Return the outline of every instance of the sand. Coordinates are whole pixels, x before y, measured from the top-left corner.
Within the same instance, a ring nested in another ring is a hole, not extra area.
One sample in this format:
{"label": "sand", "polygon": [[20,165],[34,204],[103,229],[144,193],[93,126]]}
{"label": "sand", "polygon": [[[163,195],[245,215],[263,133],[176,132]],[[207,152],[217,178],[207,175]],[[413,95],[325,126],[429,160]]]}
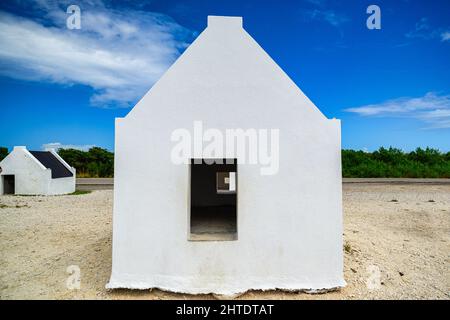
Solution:
{"label": "sand", "polygon": [[[349,285],[338,291],[314,295],[305,293],[276,291],[251,291],[241,295],[239,299],[450,299],[450,185],[432,185],[344,184],[344,227],[345,279]],[[127,290],[106,290],[105,285],[109,279],[111,266],[112,190],[99,190],[86,195],[55,196],[49,197],[0,196],[0,299],[210,299],[216,299],[213,295],[186,295],[154,290],[137,291]],[[67,268],[72,265],[80,266],[80,290],[69,290],[65,284],[69,275]]]}

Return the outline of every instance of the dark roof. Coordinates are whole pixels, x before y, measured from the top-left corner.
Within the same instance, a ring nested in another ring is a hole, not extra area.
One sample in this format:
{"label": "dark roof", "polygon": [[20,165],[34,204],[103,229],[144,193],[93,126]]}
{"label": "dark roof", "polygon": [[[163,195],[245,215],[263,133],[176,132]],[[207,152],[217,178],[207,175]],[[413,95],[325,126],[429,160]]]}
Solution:
{"label": "dark roof", "polygon": [[59,178],[68,177],[72,177],[73,173],[62,163],[52,153],[48,151],[30,151],[31,154],[41,163],[47,168],[51,169],[52,179]]}

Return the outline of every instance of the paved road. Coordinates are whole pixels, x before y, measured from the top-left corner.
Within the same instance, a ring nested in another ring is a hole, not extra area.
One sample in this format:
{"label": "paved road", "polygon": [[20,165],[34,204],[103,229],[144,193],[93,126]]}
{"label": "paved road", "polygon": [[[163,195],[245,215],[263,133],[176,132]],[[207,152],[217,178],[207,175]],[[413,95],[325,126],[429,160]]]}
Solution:
{"label": "paved road", "polygon": [[[450,179],[418,179],[396,178],[344,178],[342,183],[363,183],[386,184],[450,184]],[[100,190],[113,189],[113,178],[77,178],[77,189],[82,190]]]}
{"label": "paved road", "polygon": [[81,190],[102,190],[113,189],[113,178],[77,178],[76,181],[76,189]]}

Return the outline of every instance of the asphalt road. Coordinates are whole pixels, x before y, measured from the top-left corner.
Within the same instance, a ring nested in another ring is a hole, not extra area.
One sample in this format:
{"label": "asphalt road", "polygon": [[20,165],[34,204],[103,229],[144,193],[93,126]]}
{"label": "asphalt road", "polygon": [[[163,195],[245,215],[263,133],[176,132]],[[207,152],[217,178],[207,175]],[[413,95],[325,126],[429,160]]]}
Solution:
{"label": "asphalt road", "polygon": [[[397,178],[344,178],[342,183],[361,183],[368,184],[366,183],[383,184],[450,184],[450,179],[419,179]],[[113,189],[113,178],[77,178],[76,185],[77,190],[102,190]]]}
{"label": "asphalt road", "polygon": [[112,178],[77,178],[76,181],[76,189],[79,190],[102,190],[113,189],[113,183],[114,179]]}

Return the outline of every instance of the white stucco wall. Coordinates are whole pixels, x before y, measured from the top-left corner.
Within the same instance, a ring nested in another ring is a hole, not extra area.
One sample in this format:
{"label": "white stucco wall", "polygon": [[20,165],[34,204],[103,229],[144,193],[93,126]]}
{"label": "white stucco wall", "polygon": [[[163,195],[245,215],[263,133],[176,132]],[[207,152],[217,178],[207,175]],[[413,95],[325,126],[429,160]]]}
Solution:
{"label": "white stucco wall", "polygon": [[47,195],[57,195],[73,193],[75,191],[76,187],[75,182],[76,184],[76,179],[73,177],[66,177],[64,178],[50,179],[49,184],[48,192]]}
{"label": "white stucco wall", "polygon": [[[24,147],[15,147],[11,153],[4,159],[0,163],[0,167],[2,167],[2,171],[1,175],[15,175],[15,194],[24,195],[54,195],[71,193],[75,191],[75,172],[73,168],[74,177],[51,179],[51,170],[42,165],[38,160],[34,158],[30,152]],[[0,179],[0,194],[3,194],[3,179]]]}
{"label": "white stucco wall", "polygon": [[[114,212],[113,225],[113,265],[109,288],[149,288],[156,287],[176,292],[233,294],[251,289],[323,289],[343,286],[342,211],[340,144],[340,120],[328,120],[243,29],[239,18],[211,18],[207,28],[152,88],[125,118],[116,120]],[[277,175],[262,176],[258,165],[238,164],[238,241],[188,241],[189,219],[189,165],[176,165],[171,162],[171,133],[178,128],[192,129],[195,120],[202,120],[205,126],[222,130],[233,128],[280,129],[280,167]]]}
{"label": "white stucco wall", "polygon": [[76,188],[76,169],[67,164],[64,159],[60,157],[58,153],[53,149],[49,150],[67,169],[73,173],[73,177],[67,177],[54,179],[50,179],[48,191],[48,195],[56,195],[73,193]]}

